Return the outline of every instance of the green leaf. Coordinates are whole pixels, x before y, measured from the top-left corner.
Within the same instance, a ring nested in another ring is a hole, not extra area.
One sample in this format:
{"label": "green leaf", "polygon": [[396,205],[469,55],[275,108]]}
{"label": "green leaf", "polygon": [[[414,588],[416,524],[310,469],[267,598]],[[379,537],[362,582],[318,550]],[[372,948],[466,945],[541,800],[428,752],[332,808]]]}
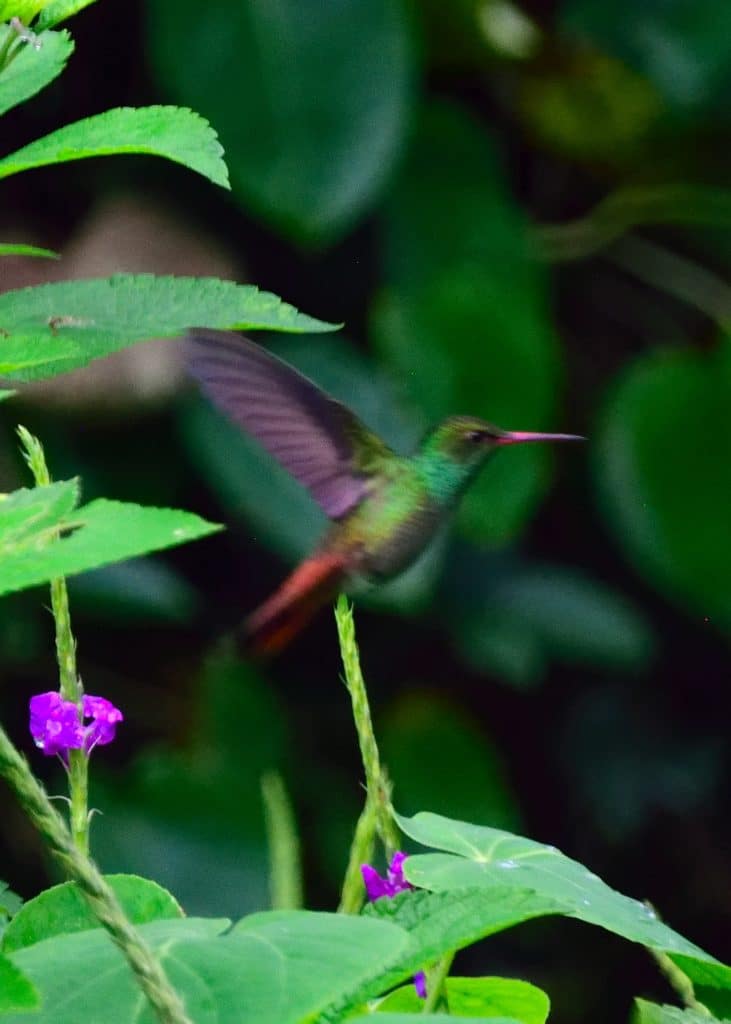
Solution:
{"label": "green leaf", "polygon": [[0,1013],[4,1014],[10,1011],[24,1011],[36,1009],[40,1004],[40,994],[30,980],[6,957],[0,954]]}
{"label": "green leaf", "polygon": [[636,998],[632,1020],[633,1024],[711,1024],[715,1018],[701,1012],[688,1009],[682,1009],[674,1006],[654,1004],[643,999]]}
{"label": "green leaf", "polygon": [[78,358],[79,346],[68,338],[41,335],[12,333],[14,334],[7,336],[0,334],[0,374],[11,378],[33,368],[42,368],[46,372],[53,372],[50,368],[57,364],[67,363],[71,359]]}
{"label": "green leaf", "polygon": [[0,243],[0,256],[7,255],[16,255],[40,257],[52,259],[59,259],[60,257],[58,253],[47,249],[21,243]]}
{"label": "green leaf", "polygon": [[513,885],[518,890],[533,889],[537,895],[554,899],[570,909],[560,911],[662,952],[680,954],[702,962],[718,963],[712,957],[658,920],[650,908],[613,890],[593,873],[556,849],[504,831],[457,821],[424,811],[411,818],[397,817],[400,827],[407,835],[421,844],[449,852],[408,857],[405,866],[406,878],[415,885],[438,893],[469,887],[481,887],[488,890],[495,886]]}
{"label": "green leaf", "polygon": [[[0,115],[36,94],[59,75],[63,70],[69,57],[74,49],[74,42],[66,31],[59,32],[44,32],[37,36],[35,45],[25,43],[9,65],[0,71]],[[0,25],[0,47],[5,43],[9,33],[17,37],[16,31],[7,25]],[[37,250],[33,254],[45,254],[45,250]]]}
{"label": "green leaf", "polygon": [[[334,330],[335,326],[304,315],[271,293],[259,291],[256,287],[210,278],[120,274],[107,278],[55,283],[0,293],[0,326],[5,332],[23,339],[18,355],[25,353],[28,368],[32,366],[38,345],[49,346],[42,351],[56,352],[53,346],[68,342],[79,353],[7,375],[13,379],[30,380],[48,376],[74,368],[145,339],[178,335],[193,324],[222,328],[279,330],[299,333]],[[11,338],[0,336],[0,350]]]}
{"label": "green leaf", "polygon": [[[540,989],[524,981],[497,977],[466,978],[448,977],[445,984],[450,1014],[457,1017],[485,1018],[508,1017],[524,1024],[545,1024],[550,1008],[548,996]],[[418,996],[412,983],[402,987],[387,996],[378,1006],[378,1012],[398,1012],[419,1013],[423,1007],[423,1001]]]}
{"label": "green leaf", "polygon": [[[409,945],[409,938],[401,929],[383,922],[341,915],[297,912],[285,914],[260,914],[243,920],[226,936],[217,935],[227,923],[197,919],[158,921],[140,926],[140,933],[159,955],[171,981],[184,1000],[190,1018],[200,1024],[296,1024],[317,1018],[332,1002],[346,997],[349,991],[396,960]],[[12,959],[34,981],[43,996],[43,1007],[36,1019],[39,1024],[75,1024],[89,1017],[89,1007],[103,1007],[104,1024],[129,1024],[140,1017],[140,993],[124,960],[105,932],[97,928],[40,942],[14,953]]]}
{"label": "green leaf", "polygon": [[13,390],[0,390],[0,401],[10,398],[17,393]]}
{"label": "green leaf", "polygon": [[647,577],[677,601],[722,630],[731,631],[731,549],[728,543],[728,525],[731,520],[731,465],[725,440],[731,399],[731,337],[726,337],[711,351],[668,350],[652,352],[627,369],[610,396],[601,423],[601,433],[595,451],[595,477],[602,512],[628,556]]}
{"label": "green leaf", "polygon": [[25,547],[35,547],[52,533],[74,509],[79,499],[79,482],[75,479],[68,481],[58,481],[46,487],[31,489],[21,489],[3,496],[0,500],[0,556],[6,557]]}
{"label": "green leaf", "polygon": [[676,963],[692,982],[697,999],[719,1018],[725,1020],[731,1020],[731,969],[723,964],[699,962],[680,955],[674,955],[671,959]]}
{"label": "green leaf", "polygon": [[[141,994],[127,963],[104,929],[99,927],[58,936],[15,951],[9,959],[29,977],[41,994],[42,1005],[33,1018],[34,1024],[72,1024],[91,1019],[104,1020],[105,1024],[130,1024],[141,1019]],[[211,940],[229,925],[227,920],[182,919],[162,920],[140,925],[140,933],[153,949],[157,949],[174,986],[184,995],[188,1011],[197,1024],[212,1024],[210,992],[206,980],[180,965],[176,958],[177,950],[183,945],[198,942],[205,948],[216,948]],[[9,1014],[3,1018],[3,1024],[27,1024],[29,1018],[24,1014]],[[153,1019],[145,1013],[144,1020]]]}
{"label": "green leaf", "polygon": [[199,4],[194,0],[173,4],[158,0],[147,5],[153,58],[163,84],[184,103],[194,104],[216,125],[225,146],[234,188],[259,214],[292,238],[307,242],[325,242],[342,233],[373,201],[389,175],[408,127],[412,100],[413,59],[408,17],[402,0],[339,0],[338,5],[303,4],[293,0],[270,4],[234,4],[220,0],[207,4],[205,20],[199,20]]}
{"label": "green leaf", "polygon": [[0,915],[10,918],[17,913],[23,903],[22,899],[9,888],[7,883],[0,881]]}
{"label": "green leaf", "polygon": [[96,0],[50,0],[41,12],[35,26],[38,31],[55,26],[71,17],[94,2]]}
{"label": "green leaf", "polygon": [[[65,935],[102,927],[74,882],[66,882],[46,890],[22,906],[9,925],[2,939],[2,950],[6,955],[59,935]],[[172,895],[155,882],[132,875],[122,874],[105,876],[129,920],[136,924],[144,924],[154,921],[183,917],[182,909]]]}
{"label": "green leaf", "polygon": [[156,155],[184,165],[223,187],[229,187],[226,167],[222,158],[223,151],[212,128],[202,117],[190,110],[174,107],[153,106],[142,108],[118,108],[72,123],[41,138],[0,160],[0,179],[33,168],[96,156],[136,153]]}
{"label": "green leaf", "polygon": [[407,930],[414,944],[397,966],[377,979],[377,985],[356,994],[363,1000],[390,988],[451,950],[462,949],[486,937],[537,917],[570,911],[569,905],[544,894],[525,889],[510,888],[498,883],[488,889],[471,886],[443,892],[410,892],[389,900],[380,900],[366,907],[365,915],[393,922]]}
{"label": "green leaf", "polygon": [[[373,320],[373,337],[382,354],[430,423],[452,413],[475,414],[509,429],[558,429],[556,398],[561,372],[560,352],[551,328],[545,271],[531,256],[525,217],[510,197],[490,140],[480,126],[455,109],[438,105],[426,113],[386,211],[385,240],[390,285],[377,304]],[[538,445],[499,453],[466,494],[458,515],[463,532],[481,544],[500,545],[517,534],[531,516],[548,483],[550,452]]]}
{"label": "green leaf", "polygon": [[[375,1024],[417,1024],[413,1013],[386,1012],[377,1016]],[[499,1017],[471,1017],[459,1017],[466,1024],[521,1024],[513,1018]],[[423,1011],[416,1020],[423,1021],[427,1024],[453,1024],[455,1018],[449,1013],[423,1014]],[[374,1024],[372,1015],[368,1015],[349,1018],[355,1024],[362,1024],[367,1020]]]}
{"label": "green leaf", "polygon": [[15,16],[26,25],[29,24],[42,8],[52,1],[50,0],[0,0],[0,22],[8,21]]}
{"label": "green leaf", "polygon": [[[25,496],[36,492],[17,492],[0,502],[0,595],[9,593],[138,555],[173,546],[208,535],[221,528],[190,513],[177,510],[145,507],[100,499],[74,510],[43,502],[37,503]],[[24,520],[17,524],[18,503],[27,510],[34,518],[28,526]],[[59,539],[53,539],[59,529],[64,535]],[[2,529],[2,522],[10,523],[7,531]],[[52,488],[40,488],[41,493]]]}

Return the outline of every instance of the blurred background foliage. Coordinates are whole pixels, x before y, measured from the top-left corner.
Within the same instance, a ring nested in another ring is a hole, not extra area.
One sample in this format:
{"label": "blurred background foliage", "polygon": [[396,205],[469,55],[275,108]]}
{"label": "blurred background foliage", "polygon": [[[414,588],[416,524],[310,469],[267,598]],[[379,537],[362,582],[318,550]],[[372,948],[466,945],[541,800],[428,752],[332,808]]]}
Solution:
{"label": "blurred background foliage", "polygon": [[[6,257],[0,265],[0,288],[123,270],[215,275],[256,282],[317,317],[346,324],[340,336],[274,339],[271,346],[354,408],[397,449],[409,450],[429,423],[450,411],[482,415],[508,428],[579,431],[591,438],[585,450],[515,450],[497,455],[464,503],[456,527],[398,582],[357,595],[359,635],[377,723],[402,813],[424,808],[525,832],[582,859],[618,888],[651,900],[673,925],[722,956],[729,956],[728,694],[731,621],[731,477],[730,133],[731,12],[725,0],[631,2],[470,0],[312,0],[119,3],[103,0],[74,21],[77,54],[55,87],[4,118],[7,151],[57,125],[116,105],[169,102],[192,106],[211,120],[226,150],[234,191],[225,195],[173,165],[133,158],[40,170],[5,183],[0,235],[62,251],[59,266]],[[153,342],[25,392],[1,410],[0,491],[24,482],[12,428],[19,419],[43,438],[56,476],[82,475],[86,495],[185,506],[230,525],[229,532],[163,557],[126,564],[74,580],[71,591],[84,683],[123,707],[127,718],[117,747],[94,757],[95,847],[104,868],[147,873],[172,888],[189,912],[240,914],[267,904],[267,876],[260,778],[268,769],[283,772],[303,834],[310,904],[332,907],[363,790],[331,618],[326,612],[279,661],[263,666],[235,660],[229,630],[273,588],[324,527],[320,512],[290,479],[210,409],[185,382],[178,346]],[[556,1021],[624,1020],[632,994],[669,997],[644,954],[570,922],[550,921],[489,941],[459,967],[528,977],[551,992]],[[0,625],[3,718],[27,750],[26,697],[53,684],[51,625],[41,592],[4,600]],[[2,876],[31,896],[49,871],[37,839],[3,793]],[[51,786],[61,788],[57,768],[44,764]]]}

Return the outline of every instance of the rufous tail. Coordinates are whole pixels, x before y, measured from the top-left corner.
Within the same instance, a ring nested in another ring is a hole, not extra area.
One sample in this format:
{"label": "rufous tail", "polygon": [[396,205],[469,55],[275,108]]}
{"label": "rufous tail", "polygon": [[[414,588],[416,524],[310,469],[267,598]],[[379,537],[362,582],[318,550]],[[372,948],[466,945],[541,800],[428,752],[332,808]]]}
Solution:
{"label": "rufous tail", "polygon": [[301,563],[272,596],[266,601],[246,620],[244,628],[248,644],[258,655],[271,655],[277,653],[307,624],[322,605],[336,595],[347,575],[343,555],[319,553]]}

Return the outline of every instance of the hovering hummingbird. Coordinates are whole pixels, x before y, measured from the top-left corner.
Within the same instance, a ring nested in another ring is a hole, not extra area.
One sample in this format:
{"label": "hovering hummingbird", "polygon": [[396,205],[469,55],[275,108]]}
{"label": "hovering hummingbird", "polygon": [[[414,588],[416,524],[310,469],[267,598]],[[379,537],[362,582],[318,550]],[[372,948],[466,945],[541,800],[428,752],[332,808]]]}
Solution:
{"label": "hovering hummingbird", "polygon": [[382,582],[396,575],[413,563],[459,502],[460,497],[488,457],[499,447],[524,442],[584,440],[576,435],[505,431],[473,416],[450,416],[428,433],[416,453],[406,458],[396,454],[348,409],[286,363],[244,337],[196,327],[188,332],[189,370],[215,405],[256,440],[311,493],[333,523],[316,549],[246,621],[245,628],[253,648],[262,654],[279,651],[306,625],[317,610],[356,577]]}

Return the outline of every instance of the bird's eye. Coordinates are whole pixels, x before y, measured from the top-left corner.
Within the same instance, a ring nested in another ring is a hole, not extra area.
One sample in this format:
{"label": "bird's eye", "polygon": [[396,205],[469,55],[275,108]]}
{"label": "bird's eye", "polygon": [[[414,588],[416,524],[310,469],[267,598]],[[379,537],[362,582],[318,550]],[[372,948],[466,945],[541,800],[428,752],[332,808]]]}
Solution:
{"label": "bird's eye", "polygon": [[467,432],[465,436],[467,441],[474,443],[479,443],[485,440],[488,436],[487,431],[477,430],[472,430],[474,431]]}

